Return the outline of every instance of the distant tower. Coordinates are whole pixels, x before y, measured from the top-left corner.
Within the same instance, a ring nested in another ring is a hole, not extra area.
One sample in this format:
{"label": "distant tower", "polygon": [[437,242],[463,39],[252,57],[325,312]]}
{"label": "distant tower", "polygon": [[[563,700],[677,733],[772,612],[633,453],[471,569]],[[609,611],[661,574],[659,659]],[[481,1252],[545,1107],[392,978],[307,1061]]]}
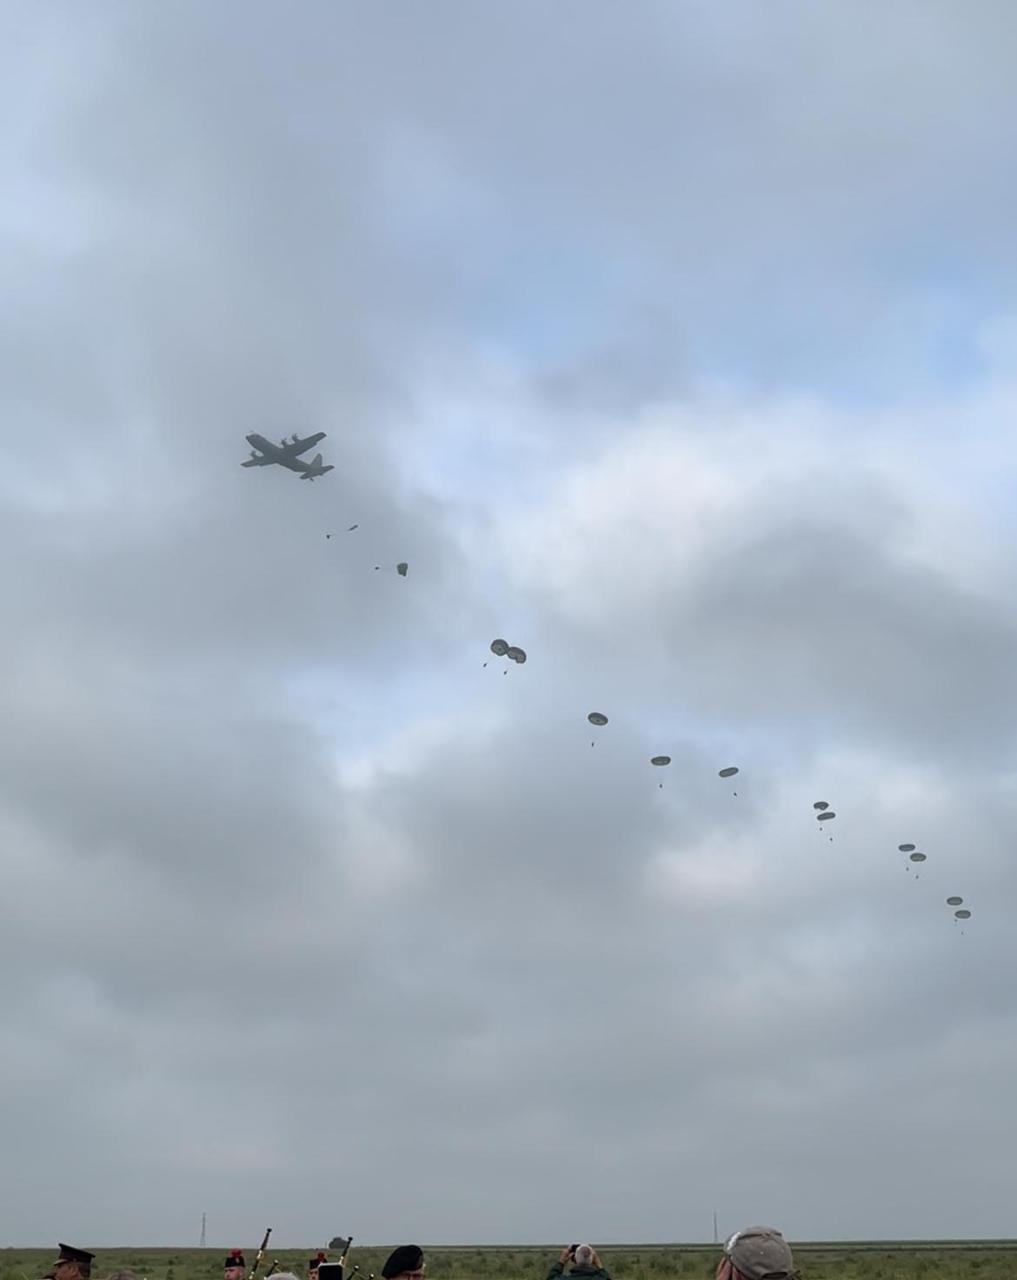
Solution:
{"label": "distant tower", "polygon": [[713,1214],[713,1243],[718,1244],[717,1217],[716,1209]]}
{"label": "distant tower", "polygon": [[200,1248],[206,1248],[206,1214],[204,1211],[202,1215],[200,1242]]}

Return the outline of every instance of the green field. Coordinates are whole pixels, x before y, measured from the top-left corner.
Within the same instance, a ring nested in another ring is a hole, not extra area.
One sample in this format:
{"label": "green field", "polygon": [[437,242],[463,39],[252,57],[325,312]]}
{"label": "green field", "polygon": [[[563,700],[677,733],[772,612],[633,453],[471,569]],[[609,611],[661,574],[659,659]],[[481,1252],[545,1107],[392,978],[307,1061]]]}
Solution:
{"label": "green field", "polygon": [[[805,1280],[1012,1280],[1017,1274],[1017,1241],[886,1242],[794,1244],[795,1254]],[[442,1280],[543,1280],[560,1247],[425,1247],[429,1279]],[[719,1250],[708,1246],[661,1245],[597,1246],[606,1267],[617,1280],[711,1280]],[[127,1248],[99,1250],[92,1280],[104,1280],[123,1269],[134,1271],[139,1280],[221,1280],[225,1249]],[[0,1280],[37,1280],[55,1255],[54,1249],[0,1249]],[[391,1246],[354,1248],[347,1263],[359,1265],[358,1280],[366,1280],[371,1272],[377,1273]],[[274,1259],[303,1279],[307,1262],[318,1246],[268,1252],[263,1273]],[[249,1267],[257,1247],[246,1250]]]}

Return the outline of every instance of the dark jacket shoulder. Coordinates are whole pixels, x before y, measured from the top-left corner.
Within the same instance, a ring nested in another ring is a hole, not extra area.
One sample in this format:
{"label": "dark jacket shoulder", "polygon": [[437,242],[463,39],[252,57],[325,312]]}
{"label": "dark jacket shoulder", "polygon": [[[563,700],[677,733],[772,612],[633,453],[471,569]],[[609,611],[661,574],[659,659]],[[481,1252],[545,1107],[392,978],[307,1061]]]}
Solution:
{"label": "dark jacket shoulder", "polygon": [[[569,1277],[581,1277],[585,1280],[611,1280],[609,1272],[604,1268],[594,1268],[587,1266],[574,1266],[568,1274]],[[546,1280],[552,1280],[563,1275],[564,1268],[562,1262],[555,1262],[549,1270]]]}

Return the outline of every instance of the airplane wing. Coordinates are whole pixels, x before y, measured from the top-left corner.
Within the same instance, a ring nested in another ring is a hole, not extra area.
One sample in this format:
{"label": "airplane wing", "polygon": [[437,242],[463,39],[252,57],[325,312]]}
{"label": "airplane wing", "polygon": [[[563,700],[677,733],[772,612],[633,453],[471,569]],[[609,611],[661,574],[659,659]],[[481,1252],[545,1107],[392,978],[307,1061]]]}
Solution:
{"label": "airplane wing", "polygon": [[324,438],[326,433],[318,433],[302,439],[294,433],[288,441],[284,440],[280,442],[280,449],[289,457],[295,458]]}

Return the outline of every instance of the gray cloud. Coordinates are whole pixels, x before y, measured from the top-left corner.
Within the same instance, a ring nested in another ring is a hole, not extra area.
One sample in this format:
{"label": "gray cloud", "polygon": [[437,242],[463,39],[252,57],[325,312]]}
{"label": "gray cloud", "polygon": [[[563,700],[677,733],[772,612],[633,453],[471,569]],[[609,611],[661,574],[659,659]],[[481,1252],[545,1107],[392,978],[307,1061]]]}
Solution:
{"label": "gray cloud", "polygon": [[[108,6],[6,12],[4,177],[13,193],[0,223],[0,331],[3,740],[0,744],[0,1077],[10,1161],[0,1182],[20,1242],[191,1240],[204,1209],[217,1243],[251,1239],[271,1220],[281,1243],[323,1241],[339,1230],[374,1240],[675,1239],[772,1218],[796,1236],[1005,1235],[1012,1014],[1010,993],[1012,584],[1004,334],[1012,296],[1012,182],[993,141],[1011,98],[1004,6],[863,8],[559,5],[496,10],[441,3],[402,11],[310,5],[284,23],[266,6]],[[240,468],[248,430],[278,435],[320,428],[335,471],[316,484]],[[526,645],[529,663],[505,674],[487,647],[497,633]],[[838,808],[832,845],[810,810],[820,793]],[[895,847],[908,838],[930,853],[918,881]],[[959,891],[976,911],[963,934],[943,900]]]}

